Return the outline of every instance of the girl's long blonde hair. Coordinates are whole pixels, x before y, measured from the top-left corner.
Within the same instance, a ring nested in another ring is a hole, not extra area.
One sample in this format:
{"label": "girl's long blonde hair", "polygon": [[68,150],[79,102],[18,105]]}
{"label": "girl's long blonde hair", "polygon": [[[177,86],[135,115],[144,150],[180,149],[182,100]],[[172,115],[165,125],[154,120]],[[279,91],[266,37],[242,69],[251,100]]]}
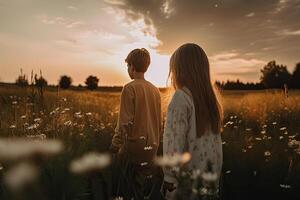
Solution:
{"label": "girl's long blonde hair", "polygon": [[174,89],[179,89],[183,87],[187,87],[192,93],[195,110],[196,118],[197,132],[197,136],[200,137],[209,129],[210,129],[216,134],[220,133],[222,128],[223,114],[222,107],[218,99],[215,91],[211,82],[210,73],[210,69],[208,58],[206,54],[202,48],[196,44],[191,43],[187,43],[179,47],[172,55],[170,60],[170,64],[169,77],[171,77],[171,81]]}

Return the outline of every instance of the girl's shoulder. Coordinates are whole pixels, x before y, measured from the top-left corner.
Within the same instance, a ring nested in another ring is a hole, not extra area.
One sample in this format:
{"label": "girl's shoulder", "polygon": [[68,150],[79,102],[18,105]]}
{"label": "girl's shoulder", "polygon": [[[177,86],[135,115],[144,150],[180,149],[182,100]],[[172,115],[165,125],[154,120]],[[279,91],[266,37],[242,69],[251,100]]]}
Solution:
{"label": "girl's shoulder", "polygon": [[170,106],[187,106],[189,107],[193,105],[193,102],[191,92],[190,94],[189,90],[185,90],[187,89],[183,88],[181,89],[177,89],[174,94],[170,103]]}

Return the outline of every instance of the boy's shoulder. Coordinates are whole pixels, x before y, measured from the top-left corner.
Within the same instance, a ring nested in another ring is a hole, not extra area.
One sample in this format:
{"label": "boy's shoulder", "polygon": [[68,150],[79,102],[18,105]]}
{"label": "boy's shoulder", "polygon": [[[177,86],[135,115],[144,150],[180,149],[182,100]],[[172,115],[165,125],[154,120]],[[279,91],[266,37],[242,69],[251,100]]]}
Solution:
{"label": "boy's shoulder", "polygon": [[124,88],[140,87],[145,86],[145,85],[148,86],[148,87],[158,91],[160,90],[153,84],[149,81],[145,80],[134,80],[132,81],[128,82],[130,83],[125,84]]}

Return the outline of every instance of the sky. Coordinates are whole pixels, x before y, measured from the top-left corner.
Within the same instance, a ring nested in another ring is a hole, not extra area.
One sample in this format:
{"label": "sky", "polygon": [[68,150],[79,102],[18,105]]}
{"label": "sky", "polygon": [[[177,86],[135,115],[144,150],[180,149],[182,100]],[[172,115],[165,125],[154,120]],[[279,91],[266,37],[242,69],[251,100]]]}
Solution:
{"label": "sky", "polygon": [[281,64],[287,65],[290,72],[300,60],[300,0],[174,0],[29,0],[0,0],[0,82],[13,82],[20,73],[20,68],[29,77],[32,70],[37,74],[41,70],[44,76],[50,84],[57,84],[59,77],[66,74],[72,77],[74,85],[83,84],[88,75],[95,75],[100,78],[100,85],[123,85],[129,81],[124,60],[131,49],[144,47],[150,51],[152,63],[145,77],[158,86],[165,86],[167,81],[169,59],[171,54],[181,45],[187,42],[193,42],[199,44],[206,52],[210,61],[212,80],[234,80],[238,78],[243,81],[259,81],[261,68],[271,60],[275,60]]}

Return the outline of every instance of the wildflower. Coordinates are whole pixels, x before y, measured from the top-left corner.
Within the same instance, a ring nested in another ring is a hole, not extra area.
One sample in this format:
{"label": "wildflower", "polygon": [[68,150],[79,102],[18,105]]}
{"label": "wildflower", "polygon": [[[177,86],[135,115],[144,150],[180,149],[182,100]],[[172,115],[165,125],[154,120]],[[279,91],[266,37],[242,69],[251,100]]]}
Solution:
{"label": "wildflower", "polygon": [[248,132],[252,130],[251,128],[246,128],[246,132],[247,130]]}
{"label": "wildflower", "polygon": [[206,172],[208,173],[203,173],[202,176],[203,180],[209,182],[213,182],[217,180],[217,177],[218,179],[217,173]]}
{"label": "wildflower", "polygon": [[288,129],[285,127],[281,127],[280,130],[282,131]]}
{"label": "wildflower", "polygon": [[87,116],[91,116],[93,114],[90,112],[84,114]]}
{"label": "wildflower", "polygon": [[29,140],[25,138],[21,138],[23,139],[16,139],[12,140],[8,139],[0,139],[0,160],[16,160],[24,158],[27,158],[36,155],[55,155],[62,151],[63,147],[62,143],[60,141],[54,140],[42,140],[44,141],[36,140]]}
{"label": "wildflower", "polygon": [[278,123],[276,122],[271,123],[274,125],[275,125]]}
{"label": "wildflower", "polygon": [[255,140],[259,141],[263,140],[261,138],[257,137],[256,136]]}
{"label": "wildflower", "polygon": [[201,195],[205,195],[208,194],[208,189],[204,187],[200,189],[200,193]]}
{"label": "wildflower", "polygon": [[200,177],[201,173],[202,172],[198,169],[194,170],[192,172],[191,178],[195,180],[199,177]]}
{"label": "wildflower", "polygon": [[64,110],[65,112],[70,111],[70,108],[65,108]]}
{"label": "wildflower", "polygon": [[27,130],[31,130],[36,129],[39,127],[39,124],[34,124],[32,125],[27,127]]}
{"label": "wildflower", "polygon": [[281,140],[285,137],[282,136],[280,136],[279,139]]}
{"label": "wildflower", "polygon": [[144,147],[144,150],[152,150],[154,148],[151,146],[148,146]]}
{"label": "wildflower", "polygon": [[33,182],[38,176],[38,170],[33,165],[26,163],[21,163],[9,170],[4,177],[4,180],[8,187],[16,191],[21,189],[27,185]]}
{"label": "wildflower", "polygon": [[198,190],[196,188],[192,188],[192,192],[196,194],[198,193]]}
{"label": "wildflower", "polygon": [[252,145],[250,145],[249,144],[248,149],[252,149]]}
{"label": "wildflower", "polygon": [[262,134],[266,134],[266,130],[262,130],[261,133]]}
{"label": "wildflower", "polygon": [[13,101],[12,104],[13,105],[17,105],[19,103],[17,101]]}
{"label": "wildflower", "polygon": [[26,137],[33,139],[42,140],[46,139],[47,136],[44,134],[40,134],[36,135],[29,135]]}
{"label": "wildflower", "polygon": [[224,145],[227,143],[225,141],[221,143]]}
{"label": "wildflower", "polygon": [[157,165],[162,166],[167,166],[172,167],[180,165],[187,163],[191,159],[191,155],[190,154],[186,152],[187,153],[180,154],[176,153],[173,155],[166,155],[161,157],[157,157],[155,161]]}
{"label": "wildflower", "polygon": [[80,113],[82,112],[76,112],[75,115],[76,118],[82,118],[84,116]]}
{"label": "wildflower", "polygon": [[122,197],[118,196],[120,197],[116,197],[112,200],[123,200],[123,197]]}
{"label": "wildflower", "polygon": [[147,138],[144,136],[140,136],[141,141],[142,140],[145,140]]}
{"label": "wildflower", "polygon": [[280,184],[280,187],[286,189],[290,189],[291,187],[291,185],[284,184]]}
{"label": "wildflower", "polygon": [[63,125],[67,126],[71,126],[72,125],[72,121],[69,120],[63,123],[65,124]]}
{"label": "wildflower", "polygon": [[26,119],[26,115],[23,115],[19,118],[23,119]]}
{"label": "wildflower", "polygon": [[34,119],[34,122],[37,123],[41,121],[41,118],[38,118]]}
{"label": "wildflower", "polygon": [[267,125],[266,124],[261,127],[266,128],[267,128]]}
{"label": "wildflower", "polygon": [[15,126],[14,124],[10,126],[11,129],[15,129],[16,128],[16,124]]}
{"label": "wildflower", "polygon": [[265,153],[264,151],[264,156],[267,156],[265,157],[271,156],[271,152],[270,151],[266,151]]}
{"label": "wildflower", "polygon": [[141,166],[145,166],[148,165],[148,162],[144,162],[140,163]]}
{"label": "wildflower", "polygon": [[101,154],[93,152],[92,152],[90,153],[89,153],[76,160],[72,161],[70,168],[71,172],[75,173],[76,174],[82,174],[90,172],[95,171],[102,169],[106,167],[110,164],[111,160],[110,156],[107,154]]}

